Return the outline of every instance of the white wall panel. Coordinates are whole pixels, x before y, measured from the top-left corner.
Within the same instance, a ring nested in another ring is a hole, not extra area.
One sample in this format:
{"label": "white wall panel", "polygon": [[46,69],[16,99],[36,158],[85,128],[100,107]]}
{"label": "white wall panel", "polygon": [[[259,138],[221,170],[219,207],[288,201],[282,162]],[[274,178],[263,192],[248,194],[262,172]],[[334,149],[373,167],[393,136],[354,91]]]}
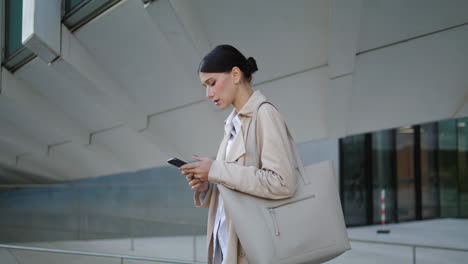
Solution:
{"label": "white wall panel", "polygon": [[[213,111],[212,103],[208,98],[205,101],[182,108],[167,112],[151,117],[149,129],[154,133],[156,133],[170,142],[175,152],[181,155],[179,158],[187,160],[194,160],[191,154],[196,154],[202,156],[208,156],[214,158],[217,153],[219,145],[223,137],[224,131],[224,121],[227,117],[232,109],[231,107],[222,111]],[[168,159],[174,156],[172,153],[168,153]]]}
{"label": "white wall panel", "polygon": [[92,136],[91,145],[96,144],[110,150],[115,155],[126,161],[127,166],[125,171],[130,171],[147,168],[155,167],[164,164],[167,154],[161,152],[159,148],[143,136],[127,127],[123,126],[96,133]]}
{"label": "white wall panel", "polygon": [[76,171],[71,171],[69,167],[65,164],[60,164],[56,162],[49,157],[44,155],[27,155],[19,157],[16,168],[34,174],[38,174],[47,178],[50,178],[54,180],[63,181],[71,180],[75,178],[80,178]]}
{"label": "white wall panel", "polygon": [[254,89],[260,89],[279,109],[286,121],[297,143],[313,140],[323,139],[327,137],[327,131],[325,119],[325,94],[329,84],[328,75],[328,67],[324,66],[310,71],[290,76],[254,87]]}
{"label": "white wall panel", "polygon": [[404,125],[408,125],[450,118],[463,101],[467,90],[468,76],[466,71],[468,67],[468,25],[463,27],[450,30],[383,49],[363,54],[357,57],[351,101],[351,113],[348,132],[353,134],[368,131],[379,130]]}
{"label": "white wall panel", "polygon": [[342,77],[330,80],[329,83],[329,87],[326,91],[325,100],[325,121],[328,133],[328,138],[338,138],[343,137],[347,135],[347,130],[349,122],[350,114],[352,88],[353,84],[353,75],[347,75]]}
{"label": "white wall panel", "polygon": [[[77,72],[68,73],[68,77],[75,75],[74,78],[67,78],[52,68],[37,58],[32,61],[17,71],[15,75],[28,83],[30,87],[38,92],[55,104],[90,131],[95,131],[112,127],[125,123],[125,118],[106,106],[106,102],[114,104],[116,102],[109,102],[109,98],[105,98],[105,94],[95,87],[93,83],[86,79]],[[53,64],[61,64],[61,58]]]}
{"label": "white wall panel", "polygon": [[3,90],[0,96],[0,115],[5,119],[13,123],[23,131],[33,137],[41,143],[47,145],[68,140],[73,140],[77,142],[86,143],[88,136],[88,131],[73,120],[57,107],[40,94],[36,92],[27,84],[6,70],[2,70],[2,82]]}
{"label": "white wall panel", "polygon": [[331,0],[331,17],[330,40],[329,66],[330,68],[330,77],[334,77],[353,72],[355,57],[357,50],[362,4],[362,0]]}
{"label": "white wall panel", "polygon": [[[122,172],[120,167],[118,165],[116,160],[112,159],[112,156],[108,156],[102,155],[85,146],[86,145],[76,144],[72,142],[67,143],[58,145],[50,149],[50,157],[62,157],[71,162],[79,166],[84,166],[82,167],[87,169],[85,170],[80,169],[81,175],[78,175],[79,178],[92,177],[96,176],[107,175],[115,173]],[[86,170],[89,173],[85,173]]]}
{"label": "white wall panel", "polygon": [[452,0],[448,1],[444,0],[390,0],[363,0],[363,9],[361,13],[361,19],[359,45],[358,50],[362,51],[374,48],[435,31],[468,22],[468,1],[464,0]]}
{"label": "white wall panel", "polygon": [[326,0],[304,1],[262,0],[253,1],[247,0],[234,1],[222,0],[202,0],[197,2],[199,16],[212,46],[228,43],[236,47],[247,57],[251,56],[256,58],[259,71],[255,74],[254,83],[260,82],[321,65],[326,63],[328,58],[330,3]]}
{"label": "white wall panel", "polygon": [[35,140],[29,135],[17,127],[16,127],[10,122],[0,117],[0,142],[4,142],[9,143],[15,146],[15,148],[9,150],[8,152],[13,155],[24,153],[42,154],[46,152],[47,148],[46,144],[41,144]]}
{"label": "white wall panel", "polygon": [[146,114],[153,114],[202,99],[203,91],[196,74],[196,68],[187,73],[184,66],[180,67],[173,55],[178,52],[172,48],[162,32],[145,10],[141,1],[123,1],[98,19],[94,20],[74,33],[78,40],[86,47],[99,63],[105,67],[113,78],[118,81],[127,92],[132,95]]}

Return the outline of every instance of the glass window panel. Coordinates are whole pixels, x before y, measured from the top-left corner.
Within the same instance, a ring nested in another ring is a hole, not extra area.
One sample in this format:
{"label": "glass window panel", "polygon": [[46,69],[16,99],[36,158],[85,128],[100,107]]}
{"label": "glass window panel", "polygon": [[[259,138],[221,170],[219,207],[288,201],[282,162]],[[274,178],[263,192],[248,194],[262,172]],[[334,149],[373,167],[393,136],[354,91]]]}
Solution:
{"label": "glass window panel", "polygon": [[66,0],[65,3],[65,8],[66,12],[68,12],[74,8],[79,4],[85,1],[86,0]]}
{"label": "glass window panel", "polygon": [[421,182],[422,216],[424,218],[433,218],[439,216],[439,192],[437,173],[437,124],[435,123],[421,125],[420,130],[421,152],[420,150],[421,160]]}
{"label": "glass window panel", "polygon": [[381,191],[385,189],[385,223],[395,222],[395,193],[393,164],[393,132],[390,130],[375,132],[372,135],[372,165],[373,187],[373,223],[381,223]]}
{"label": "glass window panel", "polygon": [[6,55],[7,59],[11,55],[16,51],[22,47],[22,5],[23,1],[11,0],[7,0],[6,3],[6,36],[5,49]]}
{"label": "glass window panel", "polygon": [[457,170],[457,139],[456,134],[457,124],[456,120],[446,120],[438,122],[438,127],[439,134],[438,143],[439,147],[438,156],[439,167],[440,189],[440,217],[457,217],[458,215],[459,204]]}
{"label": "glass window panel", "polygon": [[358,225],[367,224],[367,203],[368,205],[367,191],[365,149],[365,135],[359,135],[355,136],[352,136],[341,139],[342,163],[341,161],[342,170],[342,196],[345,220],[347,225]]}
{"label": "glass window panel", "polygon": [[459,189],[460,217],[468,218],[468,117],[457,119],[458,151],[458,171],[459,185]]}
{"label": "glass window panel", "polygon": [[115,4],[121,0],[67,0],[66,2],[65,13],[63,17],[63,22],[72,32],[74,31]]}
{"label": "glass window panel", "polygon": [[414,129],[412,126],[397,128],[396,143],[397,179],[398,219],[399,221],[414,220],[416,216],[415,184],[414,161]]}

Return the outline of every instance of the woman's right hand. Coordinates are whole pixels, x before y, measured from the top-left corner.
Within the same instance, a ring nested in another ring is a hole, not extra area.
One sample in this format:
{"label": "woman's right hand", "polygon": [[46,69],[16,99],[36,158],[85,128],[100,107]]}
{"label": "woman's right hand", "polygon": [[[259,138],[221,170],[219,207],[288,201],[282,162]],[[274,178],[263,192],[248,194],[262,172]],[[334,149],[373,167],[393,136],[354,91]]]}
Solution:
{"label": "woman's right hand", "polygon": [[204,192],[208,190],[209,186],[209,182],[207,181],[201,181],[201,180],[197,178],[193,178],[193,175],[191,174],[187,175],[186,174],[186,178],[189,182],[189,185],[192,189],[193,190],[201,192]]}

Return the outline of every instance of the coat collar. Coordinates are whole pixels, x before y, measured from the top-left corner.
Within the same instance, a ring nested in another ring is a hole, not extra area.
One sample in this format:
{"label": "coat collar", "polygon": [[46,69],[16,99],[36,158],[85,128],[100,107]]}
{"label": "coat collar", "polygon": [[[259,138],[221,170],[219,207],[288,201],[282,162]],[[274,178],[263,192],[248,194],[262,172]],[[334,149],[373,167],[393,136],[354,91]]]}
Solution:
{"label": "coat collar", "polygon": [[[226,156],[226,149],[227,143],[229,139],[230,133],[225,133],[218,152],[217,159],[225,160],[229,162],[233,162],[246,153],[244,129],[249,125],[250,118],[241,118],[244,117],[251,117],[253,114],[253,112],[260,102],[268,100],[259,90],[255,90],[241,109],[238,114],[241,120],[242,124],[242,129],[239,129],[238,133],[232,143],[230,151]],[[236,108],[234,108],[224,122],[225,126],[229,118],[235,115]]]}
{"label": "coat collar", "polygon": [[[267,100],[266,96],[259,90],[255,90],[244,105],[240,110],[238,114],[240,115],[238,116],[252,116],[254,109],[254,107],[258,105],[261,102]],[[231,115],[235,115],[235,113],[236,109],[235,108],[231,111],[230,115],[224,120],[225,125]]]}

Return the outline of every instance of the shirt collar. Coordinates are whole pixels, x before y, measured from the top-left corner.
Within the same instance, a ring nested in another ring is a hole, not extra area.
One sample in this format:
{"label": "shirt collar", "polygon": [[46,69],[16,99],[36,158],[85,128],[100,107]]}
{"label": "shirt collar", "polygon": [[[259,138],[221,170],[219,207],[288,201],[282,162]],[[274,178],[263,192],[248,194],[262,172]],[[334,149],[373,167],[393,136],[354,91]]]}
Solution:
{"label": "shirt collar", "polygon": [[261,102],[267,100],[266,96],[259,90],[255,90],[244,105],[236,115],[236,109],[234,108],[231,112],[229,116],[225,119],[224,123],[227,124],[229,119],[229,122],[233,119],[234,115],[239,116],[251,116],[253,113],[255,105],[256,106]]}
{"label": "shirt collar", "polygon": [[226,134],[231,132],[231,131],[234,126],[236,133],[234,134],[238,134],[237,133],[241,127],[242,123],[239,118],[239,116],[236,111],[232,111],[231,113],[226,120],[225,127],[225,132]]}

